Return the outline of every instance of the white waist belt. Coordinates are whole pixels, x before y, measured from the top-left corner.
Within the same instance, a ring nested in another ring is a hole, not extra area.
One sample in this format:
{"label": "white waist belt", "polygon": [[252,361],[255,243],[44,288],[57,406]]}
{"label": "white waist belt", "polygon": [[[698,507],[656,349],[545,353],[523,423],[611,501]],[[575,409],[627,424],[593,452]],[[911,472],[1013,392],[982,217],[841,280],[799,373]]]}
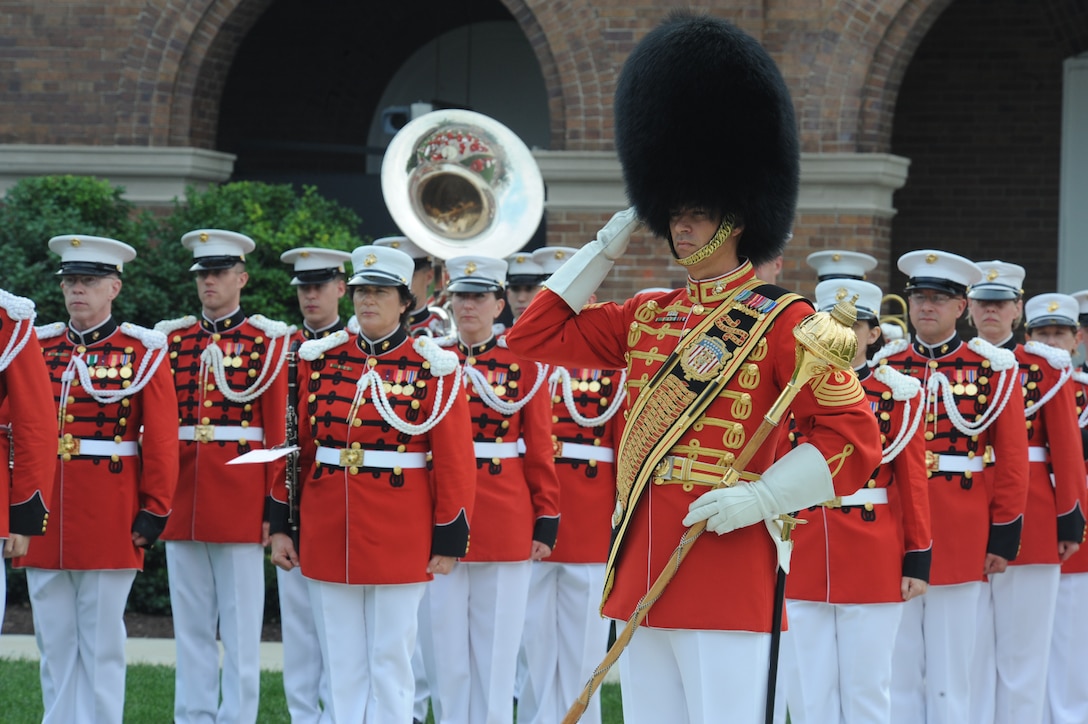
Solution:
{"label": "white waist belt", "polygon": [[864,488],[848,496],[837,496],[831,500],[821,504],[825,507],[862,506],[868,504],[876,505],[881,504],[887,504],[888,500],[886,488]]}
{"label": "white waist belt", "polygon": [[519,456],[519,443],[515,442],[507,443],[474,442],[474,456],[479,459],[504,458],[515,458]]}
{"label": "white waist belt", "polygon": [[939,454],[937,468],[938,472],[962,473],[970,471],[973,472],[982,472],[984,468],[984,461],[981,455],[970,458],[964,455],[959,455]]}
{"label": "white waist belt", "polygon": [[583,444],[566,442],[561,442],[555,457],[560,458],[583,460],[591,460],[610,463],[614,461],[614,452],[612,448],[587,444]]}
{"label": "white waist belt", "polygon": [[257,427],[228,426],[224,425],[197,425],[195,426],[179,426],[178,431],[178,440],[183,441],[212,442],[217,441],[234,441],[243,440],[255,442],[264,442],[263,428]]}
{"label": "white waist belt", "polygon": [[322,446],[317,448],[315,459],[318,463],[342,467],[358,467],[387,469],[402,468],[425,468],[427,464],[427,453],[415,452],[380,451],[356,449],[342,449]]}
{"label": "white waist belt", "polygon": [[115,455],[122,457],[139,455],[139,444],[135,441],[116,442],[112,440],[80,439],[75,438],[69,439],[59,439],[58,455],[69,454],[75,456],[92,456],[109,457]]}
{"label": "white waist belt", "polygon": [[1040,446],[1032,446],[1028,448],[1028,458],[1029,462],[1049,463],[1050,458],[1048,448]]}

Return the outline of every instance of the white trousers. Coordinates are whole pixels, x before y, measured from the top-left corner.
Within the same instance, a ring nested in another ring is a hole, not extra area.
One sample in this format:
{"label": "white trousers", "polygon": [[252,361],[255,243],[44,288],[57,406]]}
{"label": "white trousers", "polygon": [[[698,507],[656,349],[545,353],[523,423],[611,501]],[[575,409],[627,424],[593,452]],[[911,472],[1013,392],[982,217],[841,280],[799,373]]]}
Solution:
{"label": "white trousers", "polygon": [[1085,613],[1085,603],[1088,599],[1088,573],[1060,575],[1047,677],[1047,698],[1043,721],[1047,724],[1069,724],[1077,722],[1088,722],[1088,668],[1084,661],[1084,652],[1088,650],[1088,617]]}
{"label": "white trousers", "polygon": [[982,595],[983,600],[989,599],[992,625],[980,630],[974,670],[986,673],[972,682],[972,721],[999,724],[1017,724],[1041,721],[1043,715],[1052,630],[1060,576],[1060,565],[1035,565],[1011,566],[1003,573],[992,576]]}
{"label": "white trousers", "polygon": [[[0,576],[0,629],[2,629],[2,622],[3,622],[6,610],[6,592],[7,588],[6,583],[6,579],[8,572],[9,565],[5,559],[3,562],[3,576]],[[6,542],[6,539],[0,538],[0,550]]]}
{"label": "white trousers", "polygon": [[[533,566],[522,642],[526,664],[526,675],[518,701],[518,724],[551,724],[560,721],[582,690],[606,652],[610,621],[601,617],[598,610],[604,582],[604,564],[580,564],[536,562]],[[601,724],[599,691],[594,694],[581,720],[587,724]]]}
{"label": "white trousers", "polygon": [[903,608],[902,603],[864,604],[834,604],[790,600],[786,603],[790,628],[782,658],[786,671],[789,711],[792,724],[872,724],[889,722],[891,715],[892,654]]}
{"label": "white trousers", "polygon": [[424,658],[436,724],[511,724],[513,717],[513,695],[517,654],[524,624],[531,569],[530,561],[507,563],[457,563],[450,574],[436,577],[430,584],[429,601],[422,629]]}
{"label": "white trousers", "polygon": [[962,724],[969,721],[971,671],[976,640],[975,618],[983,582],[971,582],[957,585],[930,586],[926,594],[902,604],[903,612],[893,655],[892,686],[892,724]]}
{"label": "white trousers", "polygon": [[625,724],[660,724],[664,722],[751,724],[762,724],[765,720],[766,693],[770,642],[770,634],[732,631],[709,631],[638,628],[619,661],[624,719]]}
{"label": "white trousers", "polygon": [[[414,690],[413,721],[425,722],[430,706],[430,688],[427,679],[423,655],[422,634],[416,637],[416,643],[411,662],[414,680]],[[428,600],[430,585],[427,585],[417,613],[417,624],[420,629],[423,625],[424,607],[429,605]]]}
{"label": "white trousers", "polygon": [[[976,637],[971,674],[970,693],[970,722],[993,724],[995,720],[995,711],[997,680],[995,657],[995,630],[993,594],[990,582],[984,582],[980,590],[976,613]],[[1006,575],[1002,572],[994,577]]]}
{"label": "white trousers", "polygon": [[102,724],[121,723],[124,709],[126,664],[124,648],[126,633],[123,617],[125,605],[136,573],[134,569],[74,571],[27,568],[27,583],[32,607],[36,641],[40,654],[40,674],[45,723],[70,724],[84,722]]}
{"label": "white trousers", "polygon": [[[256,721],[259,696],[259,660],[264,601],[264,552],[259,544],[223,544],[188,541],[167,541],[166,548],[176,647],[176,667],[174,717],[176,724],[250,724]],[[219,674],[219,649],[216,640],[217,629],[224,651],[221,682]]]}
{"label": "white trousers", "polygon": [[411,666],[417,631],[417,611],[427,583],[396,585],[352,585],[331,583],[308,579],[311,603],[329,683],[329,707],[333,721],[343,724],[397,724],[410,722],[412,717],[414,682]]}
{"label": "white trousers", "polygon": [[277,576],[284,662],[283,671],[284,692],[292,724],[327,724],[332,721],[330,712],[322,710],[320,702],[329,702],[328,680],[323,665],[320,644],[311,607],[307,581],[297,567],[288,572],[276,567]]}

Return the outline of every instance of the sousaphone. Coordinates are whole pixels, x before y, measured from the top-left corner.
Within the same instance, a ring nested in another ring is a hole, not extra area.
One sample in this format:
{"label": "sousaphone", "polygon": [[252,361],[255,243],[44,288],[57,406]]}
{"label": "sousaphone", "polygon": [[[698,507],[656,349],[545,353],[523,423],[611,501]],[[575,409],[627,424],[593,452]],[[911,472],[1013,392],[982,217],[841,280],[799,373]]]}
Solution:
{"label": "sousaphone", "polygon": [[441,260],[468,253],[503,259],[525,246],[537,228],[543,213],[544,191],[542,175],[528,148],[511,130],[488,116],[467,110],[451,109],[430,112],[407,123],[392,140],[383,159],[381,174],[383,197],[392,217],[403,234]]}

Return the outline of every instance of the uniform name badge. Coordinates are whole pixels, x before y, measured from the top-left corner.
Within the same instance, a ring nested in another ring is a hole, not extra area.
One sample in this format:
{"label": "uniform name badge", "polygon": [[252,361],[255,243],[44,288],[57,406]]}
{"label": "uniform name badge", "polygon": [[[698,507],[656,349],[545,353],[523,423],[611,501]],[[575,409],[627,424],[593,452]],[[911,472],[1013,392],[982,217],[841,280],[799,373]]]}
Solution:
{"label": "uniform name badge", "polygon": [[726,344],[722,339],[704,334],[690,346],[683,356],[680,361],[684,376],[688,380],[706,382],[718,376],[723,367],[733,355],[727,348]]}

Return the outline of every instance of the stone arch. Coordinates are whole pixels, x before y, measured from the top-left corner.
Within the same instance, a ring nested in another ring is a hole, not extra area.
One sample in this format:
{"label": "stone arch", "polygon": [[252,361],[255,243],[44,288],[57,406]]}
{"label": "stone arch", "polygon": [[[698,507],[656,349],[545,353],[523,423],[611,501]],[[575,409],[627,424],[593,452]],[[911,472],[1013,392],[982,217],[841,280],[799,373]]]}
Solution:
{"label": "stone arch", "polygon": [[905,71],[916,48],[937,17],[954,0],[842,0],[829,13],[825,28],[804,41],[806,51],[814,60],[802,82],[803,100],[800,110],[803,150],[811,152],[876,152],[888,150],[896,94]]}

